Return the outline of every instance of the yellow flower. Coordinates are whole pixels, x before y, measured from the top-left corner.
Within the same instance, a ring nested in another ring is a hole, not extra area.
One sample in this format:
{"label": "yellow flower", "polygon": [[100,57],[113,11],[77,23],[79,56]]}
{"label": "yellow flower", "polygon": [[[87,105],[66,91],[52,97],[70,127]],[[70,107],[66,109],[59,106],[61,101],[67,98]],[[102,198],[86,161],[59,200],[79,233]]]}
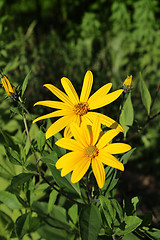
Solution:
{"label": "yellow flower", "polygon": [[54,117],[62,117],[50,126],[46,133],[46,140],[58,132],[65,128],[64,136],[70,137],[71,135],[70,129],[70,125],[73,121],[79,125],[83,122],[91,126],[96,117],[99,116],[100,122],[108,127],[112,128],[116,128],[120,131],[124,131],[122,127],[118,123],[112,119],[100,113],[89,111],[92,110],[97,109],[106,105],[114,101],[120,96],[123,91],[123,89],[118,90],[111,93],[107,94],[111,88],[112,83],[108,83],[95,92],[91,97],[89,97],[91,90],[93,82],[93,76],[91,71],[87,71],[85,76],[81,93],[80,98],[78,96],[70,80],[65,77],[61,78],[61,82],[66,94],[54,86],[50,84],[43,85],[46,87],[62,101],[40,101],[34,104],[37,105],[41,105],[57,109],[61,109],[56,111],[55,111],[46,115],[39,117],[32,122],[34,123],[40,120],[49,118]]}
{"label": "yellow flower", "polygon": [[9,82],[8,78],[4,75],[0,77],[0,78],[2,85],[4,88],[8,96],[12,96],[16,91],[16,88]]}
{"label": "yellow flower", "polygon": [[124,82],[123,85],[124,89],[130,89],[132,86],[132,75],[128,76],[127,74],[127,77]]}
{"label": "yellow flower", "polygon": [[56,146],[57,145],[61,147],[73,151],[66,154],[59,159],[56,164],[57,170],[62,168],[61,175],[62,177],[66,175],[72,171],[71,182],[74,183],[78,182],[84,175],[87,171],[91,163],[93,172],[99,187],[102,188],[104,184],[105,180],[105,175],[104,164],[117,169],[124,171],[124,167],[122,163],[115,158],[112,154],[118,154],[126,152],[131,149],[130,145],[123,143],[110,143],[110,141],[120,132],[114,129],[107,131],[104,135],[100,136],[101,126],[99,119],[97,118],[94,122],[90,130],[87,127],[83,122],[80,127],[75,123],[71,123],[71,130],[73,135],[75,139],[62,138],[56,142]]}

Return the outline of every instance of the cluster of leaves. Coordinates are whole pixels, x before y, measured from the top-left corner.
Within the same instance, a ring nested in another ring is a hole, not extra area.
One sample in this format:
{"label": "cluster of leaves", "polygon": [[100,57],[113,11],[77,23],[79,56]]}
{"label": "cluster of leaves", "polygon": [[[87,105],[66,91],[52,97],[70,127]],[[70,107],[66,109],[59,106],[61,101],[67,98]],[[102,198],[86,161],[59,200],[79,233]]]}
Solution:
{"label": "cluster of leaves", "polygon": [[[13,85],[22,85],[22,79],[31,70],[29,86],[26,93],[27,103],[32,112],[31,106],[37,99],[36,91],[39,99],[45,93],[39,86],[52,81],[56,86],[61,76],[72,77],[77,84],[77,90],[87,68],[93,70],[96,80],[95,89],[102,85],[102,81],[112,81],[116,87],[120,84],[119,78],[124,78],[128,74],[132,74],[135,83],[132,98],[130,92],[124,99],[123,107],[120,111],[120,121],[124,128],[126,137],[130,134],[139,133],[159,111],[159,103],[154,100],[155,88],[160,76],[159,16],[160,10],[158,0],[139,0],[133,1],[129,0],[123,1],[116,0],[108,1],[72,1],[64,0],[60,3],[56,1],[14,1],[0,0],[0,68],[15,81]],[[10,101],[3,101],[0,96],[1,103],[0,108],[0,208],[0,239],[31,239],[35,240],[42,239],[135,239],[159,239],[160,234],[158,230],[150,227],[151,221],[151,215],[140,217],[135,210],[139,201],[137,197],[126,199],[120,205],[115,196],[118,179],[117,171],[106,167],[106,184],[100,193],[97,187],[92,188],[91,194],[97,201],[91,201],[88,205],[88,197],[83,183],[77,184],[71,184],[69,175],[62,179],[59,172],[55,167],[55,163],[60,156],[64,154],[64,150],[57,148],[52,141],[45,141],[44,132],[35,125],[31,125],[31,118],[27,116],[30,126],[31,146],[25,131],[21,109],[15,105],[9,110]],[[132,141],[132,146],[137,146],[139,150],[134,152],[133,162],[141,157],[151,149],[152,161],[140,161],[142,170],[151,173],[154,169],[154,174],[159,180],[159,153],[157,152],[159,139],[159,121],[155,119],[151,127],[143,132],[143,136]],[[38,172],[33,153],[36,153],[41,174]],[[119,111],[117,105],[113,105],[112,114]],[[145,110],[140,103],[139,90]],[[125,164],[129,156],[125,155],[123,160]],[[22,95],[25,90],[26,81],[22,88]],[[140,70],[143,74],[143,78],[139,74]],[[24,21],[19,21],[23,16]],[[149,92],[147,86],[149,86],[151,94]],[[50,124],[49,120],[46,129]],[[138,162],[134,167],[139,166]],[[72,202],[73,198],[77,202]]]}
{"label": "cluster of leaves", "polygon": [[[31,126],[29,131],[26,123],[30,121],[31,115],[27,119],[21,104],[10,109],[13,115],[10,122],[16,120],[20,124],[15,126],[14,133],[9,134],[8,130],[13,128],[7,126],[0,129],[3,146],[2,156],[0,164],[1,179],[3,183],[0,190],[0,225],[3,230],[0,234],[0,237],[4,239],[22,239],[26,240],[31,239],[35,240],[42,239],[81,239],[85,240],[108,239],[159,239],[160,230],[151,227],[152,219],[152,215],[139,216],[137,212],[137,206],[139,202],[138,196],[131,199],[124,198],[120,205],[116,197],[116,186],[119,179],[119,174],[117,170],[110,167],[105,167],[106,179],[104,187],[100,190],[97,185],[92,172],[85,180],[75,184],[71,183],[69,174],[62,178],[58,169],[56,169],[55,164],[60,156],[64,155],[66,150],[58,147],[53,143],[62,136],[59,132],[53,139],[45,140],[45,136],[43,132],[43,126],[40,130],[35,124]],[[130,91],[121,110],[120,119],[124,127],[126,135],[129,128],[133,123],[133,109],[131,99],[131,93]],[[151,111],[151,97],[145,83],[141,77],[140,84],[142,101],[149,115]],[[135,149],[134,148],[119,159],[125,165]],[[28,74],[22,85],[21,98],[22,98],[27,86],[29,76]],[[2,102],[1,109],[5,107],[6,102]],[[26,128],[23,132],[23,121]],[[127,109],[132,109],[130,113]]]}

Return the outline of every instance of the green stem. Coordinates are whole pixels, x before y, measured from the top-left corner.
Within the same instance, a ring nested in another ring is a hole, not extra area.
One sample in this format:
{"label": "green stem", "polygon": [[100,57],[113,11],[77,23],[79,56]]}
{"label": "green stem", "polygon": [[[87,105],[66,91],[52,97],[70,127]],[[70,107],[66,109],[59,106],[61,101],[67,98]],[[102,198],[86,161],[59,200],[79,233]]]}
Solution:
{"label": "green stem", "polygon": [[[146,125],[147,125],[154,119],[160,115],[160,112],[158,112],[158,113],[151,117],[152,118],[148,117],[148,118],[142,126],[141,129],[142,131]],[[124,142],[128,142],[129,141],[138,134],[140,129],[137,130],[130,136],[128,138],[124,140]]]}

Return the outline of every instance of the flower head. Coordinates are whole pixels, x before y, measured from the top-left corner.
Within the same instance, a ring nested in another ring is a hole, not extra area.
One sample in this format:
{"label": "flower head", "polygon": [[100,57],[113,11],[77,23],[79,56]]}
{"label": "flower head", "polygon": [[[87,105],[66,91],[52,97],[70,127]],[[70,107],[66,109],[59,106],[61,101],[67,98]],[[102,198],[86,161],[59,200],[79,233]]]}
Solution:
{"label": "flower head", "polygon": [[12,96],[15,92],[16,94],[16,88],[9,82],[8,78],[4,75],[2,76],[0,76],[0,78],[2,85],[4,88],[8,96]]}
{"label": "flower head", "polygon": [[98,184],[99,188],[103,187],[105,180],[105,175],[104,164],[117,169],[124,171],[124,167],[122,163],[115,157],[111,154],[118,154],[126,152],[131,149],[130,145],[122,143],[110,143],[110,141],[120,132],[114,129],[107,131],[104,135],[100,136],[101,129],[101,125],[98,117],[94,122],[89,132],[89,130],[84,122],[82,123],[80,127],[75,123],[71,123],[71,130],[75,139],[62,138],[56,142],[56,146],[57,145],[61,147],[73,151],[66,154],[59,159],[56,164],[56,169],[61,169],[62,167],[61,174],[62,177],[72,171],[71,182],[74,183],[78,182],[84,175],[87,171],[90,165],[92,165],[92,169],[95,177]]}
{"label": "flower head", "polygon": [[61,82],[66,94],[54,86],[50,84],[43,85],[48,88],[52,93],[58,97],[62,101],[40,101],[34,104],[37,105],[41,105],[53,108],[58,110],[53,112],[37,118],[32,122],[36,122],[40,120],[55,117],[62,117],[59,119],[50,126],[46,133],[46,140],[58,132],[65,128],[64,135],[68,137],[71,136],[70,125],[73,122],[77,123],[80,127],[80,123],[84,122],[89,125],[92,125],[94,120],[98,116],[101,123],[111,128],[117,128],[118,130],[123,132],[123,128],[114,120],[100,113],[92,112],[92,110],[97,109],[106,105],[114,101],[120,96],[123,91],[123,89],[118,90],[111,93],[107,94],[111,88],[112,84],[108,83],[95,92],[91,97],[89,97],[91,90],[93,82],[93,76],[91,71],[87,71],[85,76],[81,93],[80,98],[78,96],[70,80],[65,77],[61,78]]}
{"label": "flower head", "polygon": [[124,82],[123,85],[124,91],[128,91],[132,86],[132,75],[128,76],[127,74],[127,77]]}

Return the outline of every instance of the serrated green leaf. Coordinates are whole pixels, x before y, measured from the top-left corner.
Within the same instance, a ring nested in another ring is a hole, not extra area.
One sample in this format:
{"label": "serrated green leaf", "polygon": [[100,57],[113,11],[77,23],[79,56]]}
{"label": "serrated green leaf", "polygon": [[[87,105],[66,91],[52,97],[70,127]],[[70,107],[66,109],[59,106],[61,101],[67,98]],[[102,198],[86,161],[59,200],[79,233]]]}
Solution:
{"label": "serrated green leaf", "polygon": [[116,233],[118,236],[123,235],[125,235],[134,231],[142,222],[142,220],[136,216],[126,216],[124,220],[119,228],[117,228]]}
{"label": "serrated green leaf", "polygon": [[152,100],[151,101],[151,96],[146,84],[143,79],[141,73],[140,74],[140,91],[143,104],[145,107],[149,116],[150,112],[150,108]]}
{"label": "serrated green leaf", "polygon": [[12,209],[20,209],[24,208],[22,206],[14,194],[11,193],[6,191],[0,191],[0,201],[2,202],[7,206]]}
{"label": "serrated green leaf", "polygon": [[124,136],[126,136],[127,132],[128,131],[130,126],[132,126],[134,118],[134,112],[132,103],[131,98],[131,91],[128,95],[128,96],[123,106],[120,116],[120,120],[119,120],[124,130]]}
{"label": "serrated green leaf", "polygon": [[13,177],[11,184],[12,187],[18,187],[16,186],[21,185],[28,181],[34,174],[30,173],[21,173],[18,175]]}
{"label": "serrated green leaf", "polygon": [[80,215],[80,221],[79,219],[80,227],[80,232],[82,240],[97,240],[97,237],[99,233],[101,224],[101,220],[98,207],[94,205],[89,205],[91,206],[84,207],[81,212]]}
{"label": "serrated green leaf", "polygon": [[26,76],[23,82],[22,87],[22,91],[21,96],[22,98],[27,87],[29,78],[31,71],[26,75]]}

